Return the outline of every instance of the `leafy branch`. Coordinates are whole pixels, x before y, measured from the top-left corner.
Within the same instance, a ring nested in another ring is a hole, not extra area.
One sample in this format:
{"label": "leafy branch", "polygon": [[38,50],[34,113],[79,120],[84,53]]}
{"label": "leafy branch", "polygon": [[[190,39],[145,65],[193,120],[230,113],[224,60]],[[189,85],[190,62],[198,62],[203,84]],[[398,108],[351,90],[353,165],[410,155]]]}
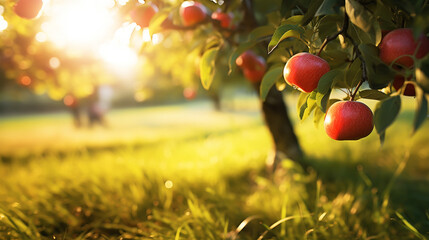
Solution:
{"label": "leafy branch", "polygon": [[321,53],[326,46],[329,42],[335,40],[340,34],[344,36],[347,35],[347,32],[349,24],[349,18],[346,12],[345,13],[344,19],[342,27],[339,31],[334,34],[330,36],[327,36],[321,46],[318,53],[317,52],[317,56],[320,56]]}
{"label": "leafy branch", "polygon": [[344,19],[342,27],[339,31],[334,34],[330,36],[326,37],[320,48],[318,54],[317,52],[317,56],[320,56],[321,53],[326,46],[329,42],[335,40],[340,34],[344,37],[349,39],[352,44],[357,57],[361,60],[362,77],[355,89],[352,93],[351,96],[351,101],[353,101],[359,89],[363,83],[364,82],[368,80],[367,68],[366,67],[366,62],[361,52],[358,47],[358,45],[351,36],[347,32],[349,25],[350,20],[348,15],[346,11],[344,14]]}

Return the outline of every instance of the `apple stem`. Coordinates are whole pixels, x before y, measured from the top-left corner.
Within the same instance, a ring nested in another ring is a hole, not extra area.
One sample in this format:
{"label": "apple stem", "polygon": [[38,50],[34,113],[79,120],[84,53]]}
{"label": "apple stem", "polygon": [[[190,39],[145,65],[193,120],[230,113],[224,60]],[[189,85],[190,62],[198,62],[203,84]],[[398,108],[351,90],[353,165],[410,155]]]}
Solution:
{"label": "apple stem", "polygon": [[[353,101],[356,95],[358,90],[363,83],[363,82],[368,80],[366,65],[365,59],[364,58],[358,47],[358,45],[354,40],[347,32],[349,25],[349,17],[346,11],[344,14],[344,19],[342,28],[336,33],[332,35],[327,37],[322,44],[316,56],[320,56],[321,53],[328,43],[329,42],[337,38],[340,34],[346,38],[348,38],[351,42],[354,47],[355,53],[356,51],[356,56],[360,59],[361,63],[362,74],[362,78],[357,86],[355,90],[352,94],[351,99]],[[355,60],[354,58],[353,61]]]}
{"label": "apple stem", "polygon": [[363,79],[363,77],[356,87],[351,96],[351,101],[354,101],[356,95],[359,89],[363,83],[364,82]]}
{"label": "apple stem", "polygon": [[[347,29],[341,33],[344,37],[349,39],[354,47],[354,50],[356,54],[356,56],[361,62],[362,77],[352,94],[351,97],[351,101],[354,101],[355,97],[356,96],[359,89],[362,86],[363,82],[368,81],[368,77],[367,72],[366,62],[361,52],[358,47],[358,45],[352,37],[347,33]],[[346,12],[345,13],[345,20],[347,20],[347,27],[349,18]],[[344,29],[344,25],[343,27],[342,31]],[[353,59],[353,60],[354,61],[356,58]]]}
{"label": "apple stem", "polygon": [[347,32],[349,24],[349,18],[346,12],[344,18],[344,19],[342,27],[339,31],[332,35],[326,37],[319,50],[317,54],[317,56],[320,56],[321,53],[326,46],[329,42],[335,40],[340,34],[344,36],[345,35],[347,35]]}

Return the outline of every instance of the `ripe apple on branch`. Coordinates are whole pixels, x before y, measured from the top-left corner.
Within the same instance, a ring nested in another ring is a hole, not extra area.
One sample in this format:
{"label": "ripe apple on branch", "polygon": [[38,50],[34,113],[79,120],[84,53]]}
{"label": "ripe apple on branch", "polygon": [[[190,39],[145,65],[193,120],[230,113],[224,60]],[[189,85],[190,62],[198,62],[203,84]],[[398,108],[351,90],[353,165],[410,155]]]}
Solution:
{"label": "ripe apple on branch", "polygon": [[43,6],[43,1],[41,0],[18,0],[15,5],[14,8],[14,12],[19,16],[26,19],[33,19],[37,17],[40,13]]}
{"label": "ripe apple on branch", "polygon": [[[347,0],[339,1],[298,0],[294,1],[260,0],[233,0],[225,1],[148,1],[143,5],[131,0],[128,6],[140,6],[127,17],[142,26],[149,28],[151,34],[162,33],[164,41],[186,50],[181,57],[185,58],[198,51],[200,80],[204,88],[210,89],[217,72],[237,73],[235,69],[255,85],[261,99],[261,109],[276,146],[276,151],[284,153],[294,159],[301,159],[302,153],[287,112],[282,91],[287,83],[301,92],[298,98],[297,115],[302,121],[312,116],[315,123],[325,120],[327,135],[338,140],[354,140],[368,136],[372,121],[382,141],[388,127],[393,123],[401,108],[401,96],[415,96],[416,105],[414,131],[418,130],[428,114],[426,95],[429,91],[429,41],[425,30],[429,29],[429,23],[425,21],[429,5],[425,0],[410,4],[404,2]],[[161,45],[149,47],[159,55],[171,56],[170,48]],[[377,100],[372,119],[369,110],[360,99]],[[366,122],[360,134],[354,134],[351,127],[356,122]],[[165,59],[150,63],[159,66],[165,66]],[[171,71],[180,72],[182,65],[171,66]],[[41,0],[19,0],[16,9],[21,2],[36,2]],[[346,93],[341,97],[334,97],[333,92]],[[37,14],[30,14],[26,16],[38,15],[40,8],[35,7]],[[414,94],[410,89],[414,86]]]}

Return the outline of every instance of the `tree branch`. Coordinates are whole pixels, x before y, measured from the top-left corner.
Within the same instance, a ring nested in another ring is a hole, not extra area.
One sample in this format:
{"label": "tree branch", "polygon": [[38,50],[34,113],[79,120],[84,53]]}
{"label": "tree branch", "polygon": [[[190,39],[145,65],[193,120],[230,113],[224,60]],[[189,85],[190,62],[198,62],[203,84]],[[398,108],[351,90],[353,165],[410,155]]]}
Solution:
{"label": "tree branch", "polygon": [[343,24],[341,30],[336,33],[330,36],[326,37],[320,48],[318,54],[317,52],[317,56],[321,56],[320,55],[322,51],[330,41],[335,40],[340,34],[344,36],[344,34],[347,34],[347,32],[349,24],[349,18],[346,12],[345,13]]}
{"label": "tree branch", "polygon": [[357,43],[355,42],[353,38],[346,33],[344,33],[343,36],[349,39],[352,43],[354,47],[355,53],[356,51],[356,56],[360,59],[361,63],[362,75],[362,77],[351,96],[351,101],[354,101],[356,95],[363,82],[368,81],[368,77],[367,73],[366,62],[361,52],[358,47]]}
{"label": "tree branch", "polygon": [[330,36],[326,37],[320,48],[318,54],[317,52],[317,56],[320,56],[321,53],[328,43],[333,40],[337,38],[340,34],[346,38],[348,38],[351,42],[354,48],[356,55],[360,60],[361,61],[362,77],[360,81],[353,92],[351,96],[351,101],[353,101],[359,89],[363,83],[364,82],[368,80],[366,65],[366,62],[363,56],[358,47],[358,45],[351,36],[347,32],[349,24],[349,17],[346,11],[344,14],[344,19],[342,27],[339,31],[334,34]]}
{"label": "tree branch", "polygon": [[242,3],[242,5],[244,9],[244,16],[242,22],[240,23],[240,27],[244,22],[250,28],[254,28],[258,27],[258,24],[254,15],[253,9],[253,5],[252,0],[243,0]]}

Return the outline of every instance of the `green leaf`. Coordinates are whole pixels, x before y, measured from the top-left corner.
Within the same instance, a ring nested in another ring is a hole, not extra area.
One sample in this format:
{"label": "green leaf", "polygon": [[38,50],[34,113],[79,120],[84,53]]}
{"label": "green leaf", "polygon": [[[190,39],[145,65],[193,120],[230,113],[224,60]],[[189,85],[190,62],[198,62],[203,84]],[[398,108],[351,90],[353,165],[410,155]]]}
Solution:
{"label": "green leaf", "polygon": [[401,106],[401,99],[399,95],[391,97],[390,97],[383,100],[378,103],[375,108],[374,115],[374,121],[375,127],[377,131],[379,134],[384,133],[388,126],[392,124],[399,113]]}
{"label": "green leaf", "polygon": [[311,93],[307,93],[301,92],[298,99],[297,104],[297,110],[299,119],[302,119],[302,116],[304,112],[306,107],[307,107],[307,99],[309,98],[310,94]]}
{"label": "green leaf", "polygon": [[302,26],[306,26],[313,18],[321,5],[322,4],[324,0],[312,0],[308,5],[309,7],[306,13],[305,14],[303,19],[301,23]]}
{"label": "green leaf", "polygon": [[319,93],[317,93],[316,97],[316,101],[317,105],[322,112],[325,113],[326,113],[327,109],[327,107],[329,99],[331,93],[330,89],[328,92],[323,94]]}
{"label": "green leaf", "polygon": [[270,25],[268,25],[264,26],[258,27],[254,29],[249,33],[248,42],[253,41],[258,41],[265,38],[270,36],[274,33],[275,29],[274,27]]}
{"label": "green leaf", "polygon": [[372,27],[372,22],[375,21],[374,16],[367,10],[365,8],[362,4],[359,3],[359,1],[353,0],[345,0],[345,8],[350,20],[353,24],[357,26],[361,29],[366,32],[370,31]]}
{"label": "green leaf", "polygon": [[281,22],[281,25],[287,25],[285,24],[294,25],[299,25],[302,21],[304,17],[304,15],[294,15],[296,16],[292,16]]}
{"label": "green leaf", "polygon": [[339,76],[342,71],[338,69],[334,69],[330,71],[323,75],[319,81],[316,91],[316,103],[319,108],[325,113],[327,109],[327,104],[331,93],[331,89],[335,79]]}
{"label": "green leaf", "polygon": [[282,16],[286,16],[288,13],[289,11],[290,13],[295,6],[295,4],[296,0],[282,0],[281,9],[280,7],[280,12]]}
{"label": "green leaf", "polygon": [[218,54],[219,48],[213,48],[204,52],[200,64],[200,76],[203,87],[207,90],[209,89],[212,83],[214,75],[215,66],[215,62],[217,54]]}
{"label": "green leaf", "polygon": [[321,17],[322,18],[318,21],[317,30],[318,34],[322,40],[326,38],[328,36],[338,31],[338,30],[341,26],[343,22],[343,17],[339,15],[328,15]]}
{"label": "green leaf", "polygon": [[324,118],[325,116],[325,112],[323,112],[320,108],[316,108],[314,113],[313,120],[315,126],[318,127],[320,123]]}
{"label": "green leaf", "polygon": [[352,64],[348,66],[348,67],[345,71],[345,78],[346,86],[348,86],[350,88],[356,87],[362,78],[362,72],[361,63],[360,59],[356,59]]}
{"label": "green leaf", "polygon": [[306,110],[308,106],[307,101],[305,101],[303,105],[301,105],[300,109],[299,107],[298,115],[300,120],[303,120],[303,118],[305,111]]}
{"label": "green leaf", "polygon": [[423,9],[423,11],[416,15],[414,19],[413,20],[413,33],[415,38],[417,39],[421,33],[424,33],[425,31],[429,26],[429,7],[428,9],[427,7]]}
{"label": "green leaf", "polygon": [[333,84],[334,80],[341,72],[341,70],[337,69],[333,69],[328,72],[321,77],[318,83],[318,85],[316,89],[318,93],[325,94],[330,90]]}
{"label": "green leaf", "polygon": [[162,25],[167,18],[168,18],[170,13],[172,9],[170,8],[165,8],[155,14],[152,18],[149,25],[149,33],[152,35],[159,32],[163,30],[163,29]]}
{"label": "green leaf", "polygon": [[381,41],[381,29],[379,24],[375,16],[362,5],[359,1],[355,0],[345,0],[345,8],[350,20],[354,25],[358,27],[363,31],[368,34],[368,36],[373,44],[376,45]]}
{"label": "green leaf", "polygon": [[394,6],[399,8],[403,10],[408,13],[408,14],[413,15],[416,13],[416,9],[422,9],[422,8],[421,4],[417,4],[417,1],[403,0],[385,0],[385,2],[387,2],[389,6]]}
{"label": "green leaf", "polygon": [[369,86],[373,89],[380,89],[385,87],[394,79],[395,75],[395,74],[387,65],[383,63],[379,63],[379,64],[372,66],[372,70],[368,71],[368,78]]}
{"label": "green leaf", "polygon": [[414,134],[423,123],[426,119],[428,114],[428,102],[422,89],[417,87],[416,88],[416,100],[417,102],[415,115],[414,122],[414,127],[413,132]]}
{"label": "green leaf", "polygon": [[288,86],[285,81],[284,78],[280,77],[282,78],[278,78],[275,84],[278,91],[282,91]]}
{"label": "green leaf", "polygon": [[330,99],[328,100],[327,109],[329,109],[329,107],[333,105],[333,104],[337,102],[341,101],[343,100],[337,99]]}
{"label": "green leaf", "polygon": [[383,133],[379,133],[379,137],[381,145],[383,145],[385,140],[385,132],[381,132]]}
{"label": "green leaf", "polygon": [[265,101],[266,98],[269,91],[277,80],[282,77],[283,67],[276,67],[268,70],[264,76],[261,82],[260,91],[261,100],[264,101]]}
{"label": "green leaf", "polygon": [[384,63],[379,59],[378,54],[378,49],[374,45],[368,44],[360,44],[358,48],[361,52],[365,60],[368,78],[368,82],[371,89],[380,89],[385,87],[394,79],[395,73]]}
{"label": "green leaf", "polygon": [[422,88],[425,93],[429,93],[429,55],[420,61],[418,61],[418,67],[416,67],[415,71],[416,81],[418,85]]}
{"label": "green leaf", "polygon": [[277,47],[280,42],[287,38],[293,37],[298,38],[300,38],[301,33],[305,32],[304,31],[301,27],[294,25],[286,24],[277,28],[272,36],[272,37],[268,45],[268,53],[270,53]]}
{"label": "green leaf", "polygon": [[388,95],[380,91],[376,90],[361,90],[363,91],[359,91],[359,96],[362,98],[376,100],[383,100],[389,97]]}
{"label": "green leaf", "polygon": [[334,14],[337,12],[334,10],[334,6],[338,4],[344,2],[341,0],[324,0],[322,4],[319,8],[315,14],[315,16],[327,15]]}
{"label": "green leaf", "polygon": [[[301,114],[301,120],[304,121],[311,113],[317,106],[315,97],[315,93],[313,92],[307,100],[306,104],[306,108],[305,109],[301,109],[300,116]],[[311,96],[313,95],[314,97]]]}
{"label": "green leaf", "polygon": [[[329,62],[329,65],[333,68],[343,65],[344,63],[348,61],[348,53],[339,49],[334,49],[330,50],[326,50],[322,52],[322,58]],[[338,47],[339,48],[340,48],[339,44]]]}

